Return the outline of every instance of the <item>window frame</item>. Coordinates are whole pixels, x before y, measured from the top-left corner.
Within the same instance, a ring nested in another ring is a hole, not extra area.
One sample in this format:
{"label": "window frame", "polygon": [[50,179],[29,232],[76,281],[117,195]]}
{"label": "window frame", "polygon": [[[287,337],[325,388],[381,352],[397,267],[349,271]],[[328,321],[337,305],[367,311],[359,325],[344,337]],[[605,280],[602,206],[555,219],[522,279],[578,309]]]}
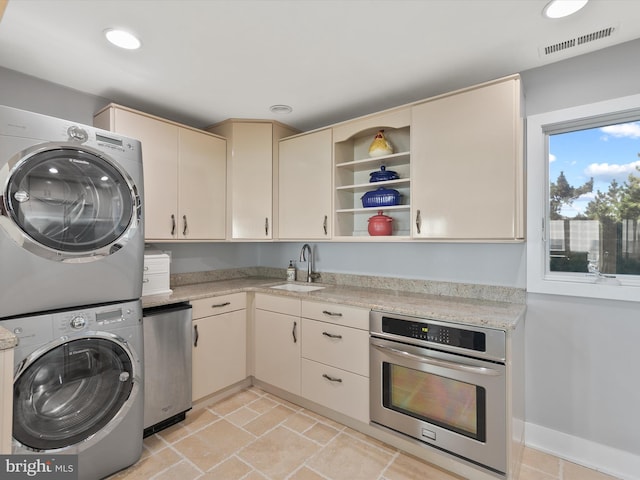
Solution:
{"label": "window frame", "polygon": [[527,292],[640,302],[640,275],[625,275],[617,278],[623,284],[611,284],[606,281],[597,283],[594,275],[566,272],[550,272],[547,268],[549,253],[549,178],[548,155],[548,134],[599,126],[597,124],[631,121],[631,117],[640,118],[640,94],[528,116],[526,121],[527,185]]}

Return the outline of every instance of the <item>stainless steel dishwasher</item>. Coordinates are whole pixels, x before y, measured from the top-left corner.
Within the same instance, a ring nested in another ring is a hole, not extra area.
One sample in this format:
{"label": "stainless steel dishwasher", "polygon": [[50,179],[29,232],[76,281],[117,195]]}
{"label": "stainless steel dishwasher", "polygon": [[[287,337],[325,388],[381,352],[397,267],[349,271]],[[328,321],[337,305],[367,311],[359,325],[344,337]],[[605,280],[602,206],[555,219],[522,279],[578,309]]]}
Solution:
{"label": "stainless steel dishwasher", "polygon": [[183,420],[187,411],[192,408],[192,354],[191,339],[192,306],[186,302],[143,309],[144,357],[145,366],[144,379],[145,394],[144,399],[144,433],[145,437]]}

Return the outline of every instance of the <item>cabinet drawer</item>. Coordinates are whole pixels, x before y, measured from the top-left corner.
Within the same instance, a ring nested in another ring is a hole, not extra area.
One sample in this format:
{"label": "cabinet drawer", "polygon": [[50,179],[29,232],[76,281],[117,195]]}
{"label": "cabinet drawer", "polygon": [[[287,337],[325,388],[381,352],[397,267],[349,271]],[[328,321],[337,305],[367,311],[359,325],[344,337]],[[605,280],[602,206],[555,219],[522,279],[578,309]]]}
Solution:
{"label": "cabinet drawer", "polygon": [[212,297],[201,299],[191,301],[193,309],[191,318],[196,319],[229,312],[246,308],[246,293],[242,292],[241,293],[237,293]]}
{"label": "cabinet drawer", "polygon": [[170,273],[170,259],[168,255],[145,255],[144,260],[143,274]]}
{"label": "cabinet drawer", "polygon": [[302,357],[349,371],[367,377],[369,376],[369,336],[368,331],[345,327],[340,325],[302,318]]}
{"label": "cabinet drawer", "polygon": [[310,400],[363,422],[369,423],[369,379],[365,377],[303,358],[301,367],[302,389],[302,396]]}
{"label": "cabinet drawer", "polygon": [[369,314],[370,310],[363,308],[331,303],[321,303],[306,301],[302,301],[302,317],[314,319],[369,331]]}
{"label": "cabinet drawer", "polygon": [[150,274],[146,273],[143,275],[142,286],[142,296],[146,296],[150,295],[171,293],[169,277],[168,273],[162,273]]}
{"label": "cabinet drawer", "polygon": [[261,294],[256,292],[255,299],[255,308],[299,317],[301,309],[300,305],[301,301],[298,299],[284,296]]}

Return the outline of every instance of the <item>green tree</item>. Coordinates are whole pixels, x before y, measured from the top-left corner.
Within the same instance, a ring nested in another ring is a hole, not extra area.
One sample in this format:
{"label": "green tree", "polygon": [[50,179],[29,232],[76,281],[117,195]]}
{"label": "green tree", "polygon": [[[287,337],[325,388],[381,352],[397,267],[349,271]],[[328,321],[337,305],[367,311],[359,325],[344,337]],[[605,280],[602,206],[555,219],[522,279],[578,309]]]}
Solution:
{"label": "green tree", "polygon": [[572,206],[573,201],[582,195],[593,191],[593,178],[580,187],[574,187],[569,184],[563,172],[561,171],[555,183],[553,182],[550,183],[550,220],[557,220],[563,218],[560,212],[563,205]]}
{"label": "green tree", "polygon": [[624,186],[619,185],[617,181],[613,179],[609,187],[607,192],[602,192],[598,190],[594,199],[595,200],[590,201],[585,210],[585,214],[588,219],[601,219],[608,218],[617,221],[620,219],[620,204],[623,194]]}

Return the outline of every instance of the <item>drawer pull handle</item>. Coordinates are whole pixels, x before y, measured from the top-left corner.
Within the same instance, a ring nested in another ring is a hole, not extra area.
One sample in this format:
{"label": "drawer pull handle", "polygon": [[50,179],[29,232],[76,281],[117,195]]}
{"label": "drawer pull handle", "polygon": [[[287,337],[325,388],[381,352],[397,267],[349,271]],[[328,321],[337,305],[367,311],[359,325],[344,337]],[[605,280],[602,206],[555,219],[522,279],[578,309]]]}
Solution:
{"label": "drawer pull handle", "polygon": [[324,233],[326,236],[328,233],[328,227],[327,222],[328,218],[326,214],[324,217],[323,227]]}
{"label": "drawer pull handle", "polygon": [[294,321],[293,324],[292,335],[294,344],[295,343],[297,343],[297,338],[296,334],[297,322]]}
{"label": "drawer pull handle", "polygon": [[323,335],[330,338],[335,339],[342,339],[342,335],[336,334],[332,334],[327,332],[323,332],[322,335]]}
{"label": "drawer pull handle", "polygon": [[342,317],[342,313],[336,312],[332,312],[325,310],[323,310],[322,313],[329,316]]}
{"label": "drawer pull handle", "polygon": [[338,378],[332,377],[326,374],[323,374],[322,377],[332,382],[341,383],[342,383],[342,379]]}
{"label": "drawer pull handle", "polygon": [[175,234],[176,226],[176,222],[175,215],[173,214],[171,214],[171,220],[172,224],[171,231],[171,236],[174,236]]}
{"label": "drawer pull handle", "polygon": [[183,236],[185,236],[187,235],[188,229],[187,216],[185,215],[183,215]]}
{"label": "drawer pull handle", "polygon": [[194,347],[197,347],[198,342],[199,338],[198,326],[196,325],[194,325]]}
{"label": "drawer pull handle", "polygon": [[230,302],[223,302],[225,303],[215,304],[211,305],[211,308],[221,308],[230,305]]}

